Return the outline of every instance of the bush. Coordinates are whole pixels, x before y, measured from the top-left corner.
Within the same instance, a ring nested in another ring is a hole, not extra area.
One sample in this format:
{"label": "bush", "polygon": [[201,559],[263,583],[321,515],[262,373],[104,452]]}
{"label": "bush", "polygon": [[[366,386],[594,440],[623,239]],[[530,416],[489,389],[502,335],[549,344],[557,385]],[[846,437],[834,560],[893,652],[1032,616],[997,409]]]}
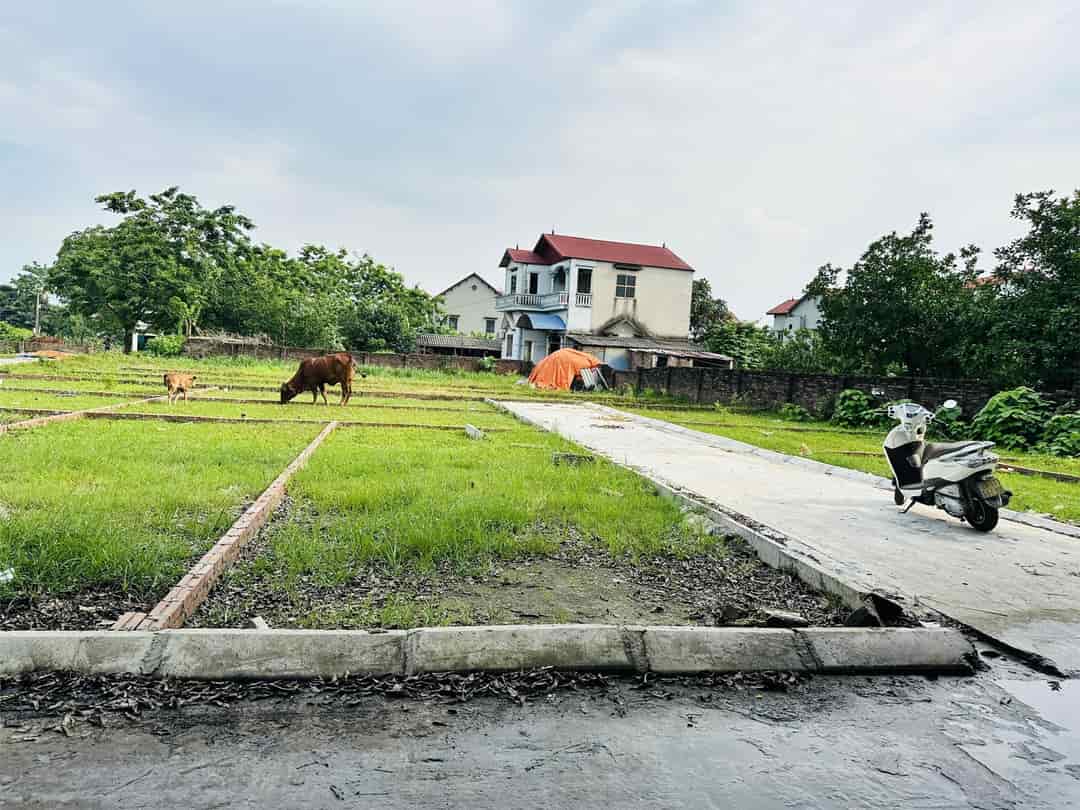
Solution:
{"label": "bush", "polygon": [[1031,447],[1040,441],[1050,408],[1047,402],[1032,388],[1020,387],[996,393],[975,417],[972,424],[975,436],[981,440],[992,441],[1005,447],[1020,448]]}
{"label": "bush", "polygon": [[871,396],[862,391],[855,389],[845,389],[837,395],[831,418],[832,423],[846,427],[861,428],[878,426],[882,424],[884,417],[881,407],[876,404]]}
{"label": "bush", "polygon": [[812,417],[810,413],[803,407],[797,404],[791,403],[785,403],[778,409],[778,414],[781,418],[789,421],[802,422],[811,421]]}
{"label": "bush", "polygon": [[496,361],[494,357],[488,356],[483,356],[478,361],[477,367],[479,371],[488,372],[493,372],[496,367]]}
{"label": "bush", "polygon": [[32,337],[32,330],[15,326],[0,320],[0,342],[8,342],[13,343],[21,341],[28,340]]}
{"label": "bush", "polygon": [[927,434],[928,439],[952,441],[965,439],[971,432],[971,428],[962,418],[961,410],[957,408],[940,410],[934,420],[930,422]]}
{"label": "bush", "polygon": [[153,355],[170,357],[175,356],[179,356],[182,352],[185,339],[183,335],[164,335],[149,339],[145,346],[145,350]]}
{"label": "bush", "polygon": [[1059,414],[1053,417],[1047,422],[1042,435],[1042,439],[1038,450],[1059,456],[1080,457],[1080,412],[1075,413]]}

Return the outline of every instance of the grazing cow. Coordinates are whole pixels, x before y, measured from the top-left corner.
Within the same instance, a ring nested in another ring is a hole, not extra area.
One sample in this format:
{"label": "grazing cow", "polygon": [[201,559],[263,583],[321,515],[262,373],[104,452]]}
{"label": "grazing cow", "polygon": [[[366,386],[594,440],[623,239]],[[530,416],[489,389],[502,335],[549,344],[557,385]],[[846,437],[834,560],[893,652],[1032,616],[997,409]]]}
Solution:
{"label": "grazing cow", "polygon": [[187,374],[174,372],[164,374],[164,383],[168,392],[170,404],[174,403],[177,398],[182,394],[185,401],[188,401],[188,391],[193,389],[196,376],[191,374]]}
{"label": "grazing cow", "polygon": [[324,404],[328,404],[325,392],[325,386],[340,384],[342,392],[341,406],[346,405],[351,397],[355,366],[355,362],[350,354],[342,352],[302,361],[296,374],[288,381],[282,384],[280,391],[282,404],[285,404],[304,391],[311,391],[313,395],[313,404],[317,403],[318,395],[322,395]]}

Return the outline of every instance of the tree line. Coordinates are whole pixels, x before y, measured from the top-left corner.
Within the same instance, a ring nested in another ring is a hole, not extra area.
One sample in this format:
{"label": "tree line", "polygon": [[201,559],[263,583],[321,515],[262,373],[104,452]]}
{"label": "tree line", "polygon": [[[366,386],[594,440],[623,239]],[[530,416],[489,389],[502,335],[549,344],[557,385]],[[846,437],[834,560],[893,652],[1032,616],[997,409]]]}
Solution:
{"label": "tree line", "polygon": [[40,314],[42,332],[78,341],[107,338],[128,340],[137,324],[144,323],[153,331],[186,335],[222,332],[267,338],[288,345],[375,351],[412,351],[417,333],[439,330],[439,301],[371,257],[309,244],[293,254],[250,238],[255,223],[230,205],[207,210],[196,198],[173,187],[144,198],[131,191],[100,195],[95,201],[120,218],[113,226],[91,226],[65,237],[51,266],[27,265],[10,284],[0,286],[0,320],[20,328],[33,326],[35,297],[47,290],[49,302]]}
{"label": "tree line", "polygon": [[872,242],[851,267],[821,266],[804,292],[818,298],[822,319],[816,332],[802,330],[778,340],[765,328],[734,319],[721,299],[714,299],[706,279],[695,282],[691,335],[712,351],[733,355],[742,367],[824,373],[980,378],[1005,387],[1024,385],[1047,389],[1072,387],[1080,380],[1080,191],[1062,197],[1048,191],[1017,195],[1011,213],[1027,230],[1022,236],[993,251],[994,266],[987,275],[977,271],[980,249],[972,244],[954,253],[939,253],[933,242],[933,222],[924,212],[910,233],[889,233]]}

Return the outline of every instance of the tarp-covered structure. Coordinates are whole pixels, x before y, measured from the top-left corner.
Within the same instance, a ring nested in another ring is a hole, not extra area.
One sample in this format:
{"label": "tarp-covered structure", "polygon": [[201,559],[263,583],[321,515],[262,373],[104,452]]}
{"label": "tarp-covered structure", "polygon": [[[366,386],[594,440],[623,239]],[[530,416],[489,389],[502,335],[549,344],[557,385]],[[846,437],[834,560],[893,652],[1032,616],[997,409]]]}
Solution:
{"label": "tarp-covered structure", "polygon": [[569,390],[574,380],[579,377],[582,369],[590,369],[600,367],[603,363],[593,355],[578,350],[565,348],[552,353],[537,363],[528,379],[535,387],[562,390]]}

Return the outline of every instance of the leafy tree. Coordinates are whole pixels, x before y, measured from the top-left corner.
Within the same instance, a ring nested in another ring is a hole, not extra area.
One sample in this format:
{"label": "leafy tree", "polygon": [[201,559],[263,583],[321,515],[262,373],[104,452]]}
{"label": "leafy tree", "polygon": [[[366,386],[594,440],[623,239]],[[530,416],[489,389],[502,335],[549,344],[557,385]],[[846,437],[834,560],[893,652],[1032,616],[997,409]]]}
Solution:
{"label": "leafy tree", "polygon": [[65,299],[71,311],[87,317],[99,315],[104,329],[129,335],[140,319],[160,329],[175,329],[189,334],[195,329],[204,307],[216,295],[225,267],[235,261],[237,252],[247,244],[246,232],[254,227],[252,222],[229,205],[210,210],[203,208],[194,197],[173,187],[143,200],[134,191],[100,195],[95,201],[124,218],[113,228],[97,226],[74,233],[64,240],[49,276],[50,287]]}
{"label": "leafy tree", "polygon": [[834,370],[835,360],[825,349],[821,338],[814,330],[800,329],[782,339],[773,338],[762,358],[762,366],[768,369],[807,373],[826,373]]}
{"label": "leafy tree", "polygon": [[715,323],[704,336],[702,343],[708,351],[724,354],[732,357],[740,368],[755,369],[763,367],[765,360],[772,348],[775,339],[765,327],[761,327],[749,322],[741,322],[734,319],[727,319]]}
{"label": "leafy tree", "polygon": [[701,341],[710,330],[718,324],[733,317],[730,312],[726,303],[723,299],[713,297],[710,283],[705,277],[693,280],[690,316],[690,336],[692,340]]}
{"label": "leafy tree", "polygon": [[913,374],[935,374],[957,376],[964,374],[963,347],[968,341],[985,338],[989,326],[972,320],[978,248],[965,247],[958,257],[951,253],[939,257],[932,246],[932,222],[927,214],[921,214],[914,230],[906,236],[893,232],[874,241],[847,272],[828,264],[821,267],[806,292],[819,297],[822,319],[819,329],[824,349],[835,358],[841,370],[877,373],[898,370]]}
{"label": "leafy tree", "polygon": [[1080,319],[1080,189],[1071,196],[1055,197],[1052,191],[1017,195],[1011,216],[1028,224],[1028,233],[994,252],[999,262],[994,272],[1000,283],[996,298],[988,308],[992,325],[990,345],[992,355],[987,364],[996,359],[1014,380],[1048,387],[1067,386],[1080,377],[1080,343],[1076,332]]}

